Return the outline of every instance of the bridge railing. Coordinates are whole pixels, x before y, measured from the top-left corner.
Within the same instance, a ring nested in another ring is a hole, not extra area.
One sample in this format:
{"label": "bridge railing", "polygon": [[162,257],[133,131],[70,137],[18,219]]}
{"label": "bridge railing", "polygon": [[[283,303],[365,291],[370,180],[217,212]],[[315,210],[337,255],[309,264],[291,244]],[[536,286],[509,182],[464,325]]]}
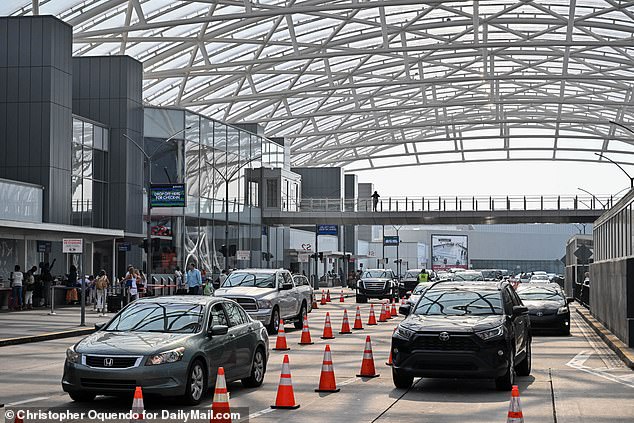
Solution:
{"label": "bridge railing", "polygon": [[413,212],[464,211],[503,211],[576,210],[601,210],[610,208],[620,198],[608,195],[601,196],[474,196],[470,197],[462,196],[399,197],[381,197],[374,208],[373,199],[358,199],[306,198],[301,200],[299,211],[340,212],[344,211],[357,212]]}

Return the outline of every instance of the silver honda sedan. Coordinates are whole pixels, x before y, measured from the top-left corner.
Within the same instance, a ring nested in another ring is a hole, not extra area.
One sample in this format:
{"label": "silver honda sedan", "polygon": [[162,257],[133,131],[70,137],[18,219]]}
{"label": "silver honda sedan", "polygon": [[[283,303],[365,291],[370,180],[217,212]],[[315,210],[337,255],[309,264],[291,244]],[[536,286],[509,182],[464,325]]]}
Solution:
{"label": "silver honda sedan", "polygon": [[218,366],[224,367],[227,382],[239,380],[247,387],[259,387],[263,382],[269,352],[267,331],[260,322],[254,321],[234,300],[205,296],[173,296],[141,299],[128,305],[95,333],[85,338],[67,350],[62,383],[63,390],[75,401],[91,401],[98,395],[132,394],[136,386],[142,386],[143,393],[182,397],[187,404],[198,404],[209,387],[214,387]]}

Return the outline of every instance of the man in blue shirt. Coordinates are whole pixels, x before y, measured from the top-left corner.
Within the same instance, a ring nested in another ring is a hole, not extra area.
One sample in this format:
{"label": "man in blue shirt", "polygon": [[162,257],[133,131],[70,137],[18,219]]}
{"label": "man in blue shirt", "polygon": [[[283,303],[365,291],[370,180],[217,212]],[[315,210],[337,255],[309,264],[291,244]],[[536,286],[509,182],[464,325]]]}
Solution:
{"label": "man in blue shirt", "polygon": [[200,295],[200,288],[202,285],[202,279],[200,271],[196,267],[194,263],[190,263],[188,266],[189,269],[186,275],[186,280],[188,288],[188,293],[191,295]]}

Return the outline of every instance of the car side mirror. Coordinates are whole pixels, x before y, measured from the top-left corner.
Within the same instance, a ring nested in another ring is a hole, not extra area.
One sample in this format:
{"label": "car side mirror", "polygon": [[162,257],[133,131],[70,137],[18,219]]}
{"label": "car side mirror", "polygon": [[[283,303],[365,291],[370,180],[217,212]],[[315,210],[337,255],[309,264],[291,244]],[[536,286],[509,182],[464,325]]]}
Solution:
{"label": "car side mirror", "polygon": [[285,283],[280,286],[280,290],[289,290],[293,288],[293,284],[291,283]]}
{"label": "car side mirror", "polygon": [[566,301],[568,304],[573,303],[575,299],[572,297],[568,297],[567,296]]}
{"label": "car side mirror", "polygon": [[95,323],[94,326],[96,331],[101,330],[105,325],[105,323]]}
{"label": "car side mirror", "polygon": [[214,325],[207,331],[207,335],[210,337],[216,336],[225,335],[228,333],[228,326],[224,325]]}
{"label": "car side mirror", "polygon": [[523,315],[528,313],[528,308],[525,306],[513,306],[513,315],[514,317]]}
{"label": "car side mirror", "polygon": [[409,304],[404,304],[399,307],[399,314],[406,316],[407,316],[410,314],[411,310],[411,305]]}

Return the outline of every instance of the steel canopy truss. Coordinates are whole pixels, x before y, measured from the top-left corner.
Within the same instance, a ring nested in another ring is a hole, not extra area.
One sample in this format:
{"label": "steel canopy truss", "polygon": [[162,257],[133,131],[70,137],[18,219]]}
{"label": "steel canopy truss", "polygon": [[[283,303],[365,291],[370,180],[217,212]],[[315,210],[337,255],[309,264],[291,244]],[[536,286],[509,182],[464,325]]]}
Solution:
{"label": "steel canopy truss", "polygon": [[41,14],[54,14],[74,26],[74,55],[129,54],[144,63],[144,94],[147,104],[183,106],[227,122],[258,122],[269,136],[286,137],[291,143],[293,165],[342,166],[349,170],[443,163],[501,160],[601,160],[595,153],[610,152],[609,157],[621,163],[634,163],[634,138],[620,128],[610,125],[608,121],[633,122],[634,42],[634,1],[602,0],[551,0],[435,1],[413,0],[365,1],[189,0],[8,0],[0,5],[2,14],[30,14],[37,8]]}

